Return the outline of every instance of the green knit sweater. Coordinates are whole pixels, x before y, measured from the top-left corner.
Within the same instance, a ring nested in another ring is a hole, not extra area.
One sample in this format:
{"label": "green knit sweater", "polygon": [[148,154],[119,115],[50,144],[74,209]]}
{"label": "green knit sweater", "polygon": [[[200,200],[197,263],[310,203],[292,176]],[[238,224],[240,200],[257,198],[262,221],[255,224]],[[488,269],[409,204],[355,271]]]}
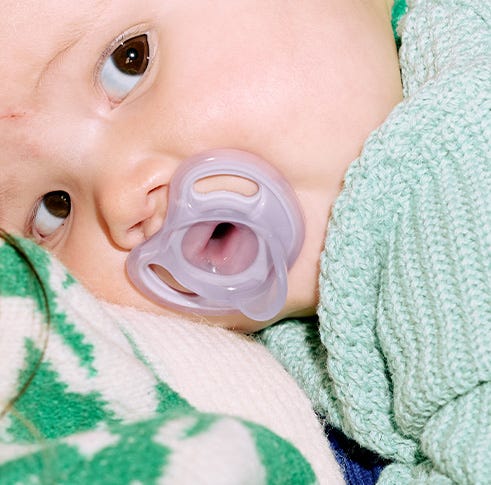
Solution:
{"label": "green knit sweater", "polygon": [[369,137],[359,158],[348,169],[343,190],[333,208],[325,249],[321,257],[319,323],[285,321],[263,332],[263,341],[305,388],[317,411],[327,416],[330,422],[363,445],[394,461],[382,473],[380,483],[491,484],[491,34],[491,6],[489,1],[416,0],[408,2],[409,11],[399,23],[398,32],[401,37],[400,60],[405,99],[390,115],[384,124]]}

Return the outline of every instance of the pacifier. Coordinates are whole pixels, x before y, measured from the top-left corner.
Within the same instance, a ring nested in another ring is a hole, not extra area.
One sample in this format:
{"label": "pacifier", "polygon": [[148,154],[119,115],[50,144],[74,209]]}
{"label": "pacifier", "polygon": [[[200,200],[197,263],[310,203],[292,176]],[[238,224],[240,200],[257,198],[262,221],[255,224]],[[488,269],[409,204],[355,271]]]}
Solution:
{"label": "pacifier", "polygon": [[[287,273],[298,256],[304,240],[304,224],[301,210],[293,189],[277,170],[260,158],[250,153],[232,149],[220,149],[206,152],[192,157],[180,165],[170,182],[167,215],[162,228],[150,238],[132,250],[127,259],[127,272],[134,285],[144,294],[156,303],[181,311],[211,315],[220,315],[239,312],[254,320],[265,321],[274,318],[285,304],[287,293]],[[208,192],[198,190],[198,183],[209,178],[224,175],[246,180],[254,185],[254,193],[240,193],[219,188]]]}

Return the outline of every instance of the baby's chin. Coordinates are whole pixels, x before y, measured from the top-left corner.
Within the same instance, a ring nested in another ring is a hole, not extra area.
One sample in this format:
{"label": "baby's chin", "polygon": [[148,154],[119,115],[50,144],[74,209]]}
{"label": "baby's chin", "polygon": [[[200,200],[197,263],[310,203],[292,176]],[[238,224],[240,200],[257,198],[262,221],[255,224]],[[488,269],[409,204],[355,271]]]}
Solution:
{"label": "baby's chin", "polygon": [[315,314],[315,301],[303,301],[292,292],[288,295],[286,303],[280,312],[270,320],[264,321],[255,321],[239,312],[219,315],[212,315],[181,311],[171,307],[157,304],[138,291],[132,284],[117,287],[89,288],[97,298],[109,304],[121,307],[130,307],[140,311],[169,318],[183,319],[197,323],[225,328],[243,333],[253,333],[263,329],[286,318],[307,317]]}
{"label": "baby's chin", "polygon": [[267,321],[256,321],[249,318],[239,312],[220,315],[205,315],[196,313],[172,311],[155,305],[157,308],[156,312],[160,315],[164,315],[168,316],[173,315],[174,317],[183,318],[193,322],[211,326],[216,326],[243,333],[254,333],[275,323],[284,317],[279,316]]}
{"label": "baby's chin", "polygon": [[169,309],[161,307],[152,303],[154,309],[151,313],[156,313],[160,315],[176,317],[180,319],[185,319],[193,322],[207,325],[220,327],[243,333],[255,333],[280,321],[287,318],[301,318],[310,317],[315,315],[315,309],[311,307],[289,311],[287,307],[283,308],[281,312],[270,320],[264,321],[257,321],[249,318],[239,312],[221,315],[206,315],[173,311]]}
{"label": "baby's chin", "polygon": [[128,307],[139,311],[169,318],[174,318],[180,320],[184,319],[193,322],[211,326],[216,326],[244,333],[252,333],[260,330],[284,318],[282,312],[276,317],[268,321],[260,322],[248,318],[239,312],[221,315],[205,315],[197,313],[180,311],[154,303],[139,293],[135,292],[131,297],[121,298],[121,296],[113,297],[107,295],[98,297],[108,305],[120,307]]}
{"label": "baby's chin", "polygon": [[163,317],[189,321],[210,326],[220,327],[243,333],[254,333],[287,318],[305,317],[315,315],[315,302],[301,300],[298,296],[293,296],[296,292],[290,292],[286,303],[280,312],[270,320],[264,321],[256,321],[247,317],[240,312],[220,315],[212,315],[180,311],[167,306],[157,304],[138,291],[129,281],[125,284],[106,286],[92,285],[81,282],[97,299],[109,305],[122,308],[132,308],[137,311],[144,312]]}

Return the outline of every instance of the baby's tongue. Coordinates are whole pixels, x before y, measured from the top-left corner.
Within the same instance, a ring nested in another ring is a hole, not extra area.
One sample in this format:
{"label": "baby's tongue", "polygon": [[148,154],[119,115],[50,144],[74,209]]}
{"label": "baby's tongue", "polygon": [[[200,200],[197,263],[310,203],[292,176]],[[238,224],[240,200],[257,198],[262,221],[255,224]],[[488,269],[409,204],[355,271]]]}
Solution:
{"label": "baby's tongue", "polygon": [[192,264],[209,272],[227,275],[237,274],[248,268],[256,258],[258,250],[258,243],[255,234],[246,226],[224,222],[202,222],[194,225],[189,229],[183,239],[182,249],[184,257]]}

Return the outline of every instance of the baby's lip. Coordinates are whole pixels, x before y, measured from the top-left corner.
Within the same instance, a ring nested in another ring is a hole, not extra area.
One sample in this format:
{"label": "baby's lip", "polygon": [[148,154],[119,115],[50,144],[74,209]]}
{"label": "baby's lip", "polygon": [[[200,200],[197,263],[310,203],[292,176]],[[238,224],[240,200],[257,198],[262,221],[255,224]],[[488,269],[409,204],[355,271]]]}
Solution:
{"label": "baby's lip", "polygon": [[161,280],[170,287],[177,291],[178,291],[184,294],[196,294],[191,291],[179,283],[167,270],[161,266],[157,264],[151,264],[151,268],[154,272],[159,278]]}
{"label": "baby's lip", "polygon": [[248,268],[256,258],[258,251],[258,241],[253,231],[244,225],[217,221],[211,222],[201,222],[193,225],[184,236],[182,244],[182,253],[189,262],[197,267],[213,273],[228,275],[238,274]]}

